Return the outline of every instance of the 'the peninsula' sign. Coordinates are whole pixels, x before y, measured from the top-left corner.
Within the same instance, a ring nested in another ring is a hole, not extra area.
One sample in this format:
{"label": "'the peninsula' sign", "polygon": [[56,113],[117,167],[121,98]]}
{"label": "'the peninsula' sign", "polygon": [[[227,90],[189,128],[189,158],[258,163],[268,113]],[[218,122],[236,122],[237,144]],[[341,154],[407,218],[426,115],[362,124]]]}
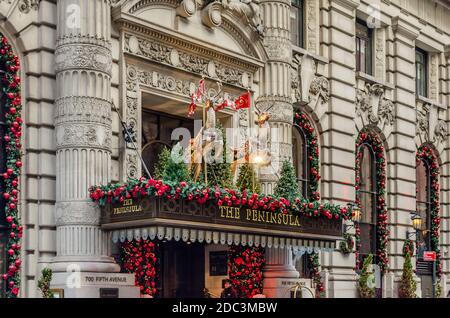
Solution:
{"label": "'the peninsula' sign", "polygon": [[[102,208],[102,215],[101,219],[102,225],[112,229],[126,228],[130,228],[130,221],[135,226],[143,226],[152,224],[156,219],[169,221],[173,220],[211,224],[218,224],[241,228],[247,228],[260,229],[262,234],[266,230],[274,230],[332,236],[342,236],[342,221],[333,219],[329,220],[325,218],[311,218],[299,215],[295,215],[276,213],[269,211],[251,209],[244,207],[238,207],[218,206],[214,200],[212,200],[203,205],[199,204],[195,201],[181,200],[169,200],[162,198],[151,198],[133,199],[124,200],[122,203],[112,204],[106,206]],[[139,224],[135,224],[137,220]]]}

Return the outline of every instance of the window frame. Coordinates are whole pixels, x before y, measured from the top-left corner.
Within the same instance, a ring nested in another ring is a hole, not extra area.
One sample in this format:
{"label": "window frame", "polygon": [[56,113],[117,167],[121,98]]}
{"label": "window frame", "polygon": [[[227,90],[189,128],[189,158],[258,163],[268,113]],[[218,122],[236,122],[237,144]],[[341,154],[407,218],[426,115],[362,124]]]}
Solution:
{"label": "window frame", "polygon": [[298,160],[294,160],[297,183],[301,193],[304,198],[310,198],[312,194],[310,190],[311,179],[311,175],[310,171],[311,167],[311,161],[309,158],[310,147],[307,141],[307,135],[305,130],[300,126],[294,123],[293,127],[298,133],[298,137],[302,138],[303,144],[303,152],[304,156],[302,166],[303,169],[302,173],[303,177],[300,177],[300,174],[298,170],[299,162],[302,158],[296,157]]}
{"label": "window frame", "polygon": [[[357,19],[355,25],[355,68],[357,72],[361,72],[373,76],[374,71],[373,66],[373,29],[368,27],[364,21]],[[360,48],[363,41],[364,41],[366,45],[365,57],[364,64],[365,66],[364,71],[361,67],[362,63],[361,52]],[[365,37],[358,33],[358,29],[363,28],[367,31],[367,35]]]}
{"label": "window frame", "polygon": [[[426,227],[422,230],[427,232],[426,238],[424,238],[423,232],[420,232],[420,238],[425,244],[426,250],[431,250],[432,245],[430,232],[431,230],[431,211],[432,207],[431,192],[432,191],[431,186],[432,182],[431,169],[430,163],[423,159],[420,159],[420,162],[424,165],[425,169],[426,177],[426,189],[420,189],[416,187],[416,209],[423,221],[425,217],[425,225]],[[420,190],[424,190],[426,193],[426,200],[425,202],[417,200],[420,196],[418,195]],[[426,207],[425,215],[420,214],[418,207],[420,203],[424,204]],[[416,172],[418,168],[416,165]],[[416,185],[418,184],[416,181]]]}
{"label": "window frame", "polygon": [[[294,40],[292,37],[293,33],[294,34],[291,29],[291,40],[291,41],[294,45],[299,47],[304,48],[305,44],[305,20],[304,22],[305,16],[305,5],[304,0],[291,0],[291,11],[293,7],[294,8],[296,9],[297,17],[297,30],[297,38]],[[293,21],[292,15],[290,17],[291,21],[290,22],[292,27],[292,19]]]}
{"label": "window frame", "polygon": [[[362,173],[364,166],[362,157],[360,164],[360,170],[358,171],[360,183],[358,184],[359,188],[359,200],[361,203],[361,193],[370,194],[371,198],[371,223],[364,222],[360,221],[359,226],[361,229],[361,225],[366,225],[370,229],[372,238],[371,236],[370,252],[367,254],[363,254],[360,249],[358,257],[360,258],[360,264],[363,264],[364,260],[367,255],[372,254],[373,256],[373,264],[378,264],[377,256],[378,242],[377,221],[378,217],[377,213],[378,186],[376,161],[376,154],[371,144],[366,142],[360,144],[357,150],[357,155],[363,150],[363,146],[367,148],[370,154],[370,158],[371,182],[371,189],[373,190],[368,191],[361,188],[362,177]],[[365,213],[362,210],[361,213]],[[360,206],[361,210],[363,208]]]}
{"label": "window frame", "polygon": [[[428,84],[429,76],[428,72],[429,72],[428,64],[429,58],[428,52],[420,48],[416,47],[415,50],[415,59],[416,91],[416,95],[419,96],[423,97],[428,98],[428,90],[429,86]],[[419,80],[419,74],[418,65],[422,65],[422,80]],[[418,55],[422,56],[423,61],[419,62],[417,56],[418,58]]]}

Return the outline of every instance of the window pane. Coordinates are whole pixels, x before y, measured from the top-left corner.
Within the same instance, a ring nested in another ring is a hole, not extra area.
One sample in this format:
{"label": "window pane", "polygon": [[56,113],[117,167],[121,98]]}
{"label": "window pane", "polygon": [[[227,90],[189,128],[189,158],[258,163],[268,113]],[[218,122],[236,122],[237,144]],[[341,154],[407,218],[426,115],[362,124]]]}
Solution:
{"label": "window pane", "polygon": [[416,168],[416,181],[417,201],[420,202],[428,202],[427,195],[427,190],[428,186],[427,175],[428,175],[427,168],[424,162],[421,160]]}
{"label": "window pane", "polygon": [[373,175],[372,163],[373,159],[372,158],[372,154],[370,150],[367,146],[363,146],[362,152],[361,165],[361,173],[360,171],[361,178],[361,182],[360,189],[363,191],[373,191]]}
{"label": "window pane", "polygon": [[303,47],[303,0],[292,0],[291,3],[291,40],[294,45],[298,46]]}
{"label": "window pane", "polygon": [[292,133],[293,155],[293,159],[294,167],[296,175],[298,182],[299,189],[304,197],[308,197],[308,173],[307,175],[308,167],[308,159],[306,151],[306,143],[304,135],[302,131],[298,127],[294,127]]}
{"label": "window pane", "polygon": [[427,97],[427,87],[428,87],[427,83],[428,79],[427,72],[427,53],[418,49],[416,51],[416,93],[421,96]]}

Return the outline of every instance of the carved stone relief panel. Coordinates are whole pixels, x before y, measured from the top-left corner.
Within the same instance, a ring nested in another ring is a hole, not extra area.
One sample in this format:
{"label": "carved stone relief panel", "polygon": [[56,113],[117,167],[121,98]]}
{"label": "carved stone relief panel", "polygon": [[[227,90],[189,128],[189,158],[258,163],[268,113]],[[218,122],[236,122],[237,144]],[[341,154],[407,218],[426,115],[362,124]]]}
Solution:
{"label": "carved stone relief panel", "polygon": [[393,100],[386,98],[386,90],[387,88],[380,84],[365,83],[364,90],[357,89],[356,94],[356,122],[359,129],[361,129],[365,126],[370,125],[375,125],[384,133],[387,138],[392,132],[395,119],[395,112]]}
{"label": "carved stone relief panel", "polygon": [[326,77],[319,75],[317,71],[319,62],[313,59],[311,56],[298,54],[294,55],[291,73],[291,89],[292,103],[298,103],[301,105],[308,105],[311,110],[315,112],[319,119],[326,111],[325,107],[330,98],[329,83],[328,79]]}
{"label": "carved stone relief panel", "polygon": [[244,69],[240,69],[221,62],[197,55],[168,45],[163,43],[159,43],[155,41],[142,38],[129,34],[125,34],[125,40],[124,51],[128,53],[148,59],[148,60],[170,66],[199,75],[222,81],[223,83],[247,89],[251,87],[252,77],[251,73]]}
{"label": "carved stone relief panel", "polygon": [[416,144],[418,147],[425,143],[432,142],[440,154],[444,149],[449,134],[448,131],[448,124],[445,119],[446,115],[446,110],[436,105],[419,101],[416,105]]}
{"label": "carved stone relief panel", "polygon": [[316,54],[318,54],[319,42],[320,42],[319,35],[320,34],[319,29],[320,28],[319,23],[319,1],[313,0],[306,0],[306,23],[307,27],[306,32],[306,47],[309,52]]}
{"label": "carved stone relief panel", "polygon": [[375,77],[381,81],[385,81],[386,77],[386,28],[378,28],[374,30],[375,38],[374,43],[375,41]]}
{"label": "carved stone relief panel", "polygon": [[429,98],[433,100],[438,101],[439,99],[439,90],[438,86],[439,80],[439,54],[430,54],[429,61]]}

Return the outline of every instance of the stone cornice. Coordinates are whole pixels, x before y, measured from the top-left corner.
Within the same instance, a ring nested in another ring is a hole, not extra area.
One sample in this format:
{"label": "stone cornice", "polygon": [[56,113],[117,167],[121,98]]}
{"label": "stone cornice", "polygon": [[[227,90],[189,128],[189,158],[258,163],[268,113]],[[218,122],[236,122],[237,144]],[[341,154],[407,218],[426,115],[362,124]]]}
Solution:
{"label": "stone cornice", "polygon": [[350,10],[353,10],[360,6],[360,0],[333,0],[333,2],[337,3],[342,6]]}
{"label": "stone cornice", "polygon": [[144,37],[149,40],[163,43],[176,48],[181,48],[199,56],[208,58],[212,60],[220,60],[227,64],[239,67],[245,69],[250,73],[257,71],[260,68],[264,66],[264,62],[256,58],[226,50],[202,41],[194,39],[187,40],[184,36],[172,30],[166,28],[140,19],[125,13],[121,13],[116,18],[116,22],[122,31],[132,33],[140,37]]}
{"label": "stone cornice", "polygon": [[420,34],[420,28],[414,25],[402,17],[401,16],[397,16],[392,19],[392,27],[394,31],[395,32],[403,35],[408,38],[412,40],[415,40]]}

